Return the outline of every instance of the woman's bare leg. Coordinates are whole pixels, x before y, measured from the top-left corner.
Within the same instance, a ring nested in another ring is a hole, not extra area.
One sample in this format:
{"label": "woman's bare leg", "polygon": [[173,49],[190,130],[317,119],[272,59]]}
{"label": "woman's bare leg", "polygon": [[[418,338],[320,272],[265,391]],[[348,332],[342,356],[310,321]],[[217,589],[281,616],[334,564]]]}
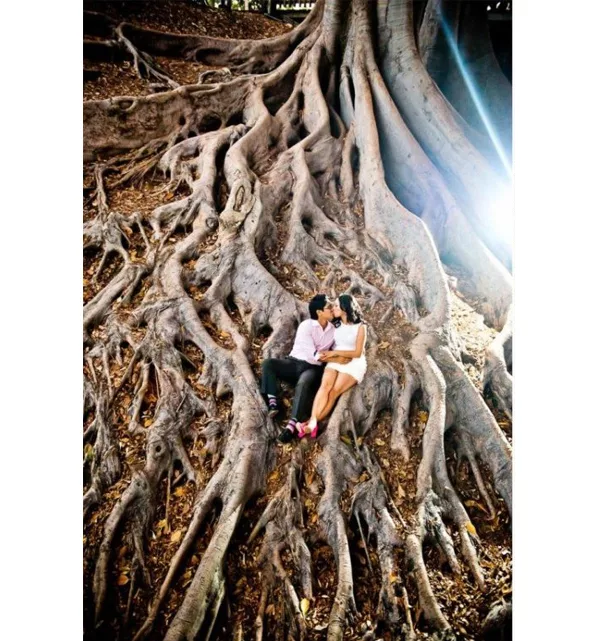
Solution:
{"label": "woman's bare leg", "polygon": [[323,375],[322,381],[313,403],[311,419],[315,418],[321,414],[323,410],[328,403],[330,394],[332,391],[337,380],[339,373],[337,370],[331,369],[326,369]]}
{"label": "woman's bare leg", "polygon": [[[357,384],[357,380],[352,377],[351,375],[340,372],[328,397],[327,403],[319,413],[316,413],[316,419],[319,421],[326,417],[331,411],[337,399],[337,398]],[[313,409],[313,415],[315,415],[314,408]]]}

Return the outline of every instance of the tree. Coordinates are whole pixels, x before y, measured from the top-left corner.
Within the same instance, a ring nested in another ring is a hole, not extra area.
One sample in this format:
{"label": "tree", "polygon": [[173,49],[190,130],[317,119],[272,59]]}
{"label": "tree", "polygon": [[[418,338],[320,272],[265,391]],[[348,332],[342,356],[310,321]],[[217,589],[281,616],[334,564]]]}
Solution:
{"label": "tree", "polygon": [[[448,473],[449,446],[467,460],[489,510],[499,500],[512,509],[511,447],[494,416],[462,366],[460,339],[451,328],[449,280],[443,265],[454,267],[460,290],[477,302],[488,324],[500,331],[488,350],[483,379],[501,410],[511,413],[511,249],[495,232],[493,201],[508,188],[489,140],[462,118],[433,82],[419,54],[411,0],[319,0],[305,21],[289,33],[262,42],[160,34],[127,24],[111,25],[116,42],[132,56],[139,74],[154,79],[156,95],[84,102],[84,159],[94,163],[96,215],[84,224],[84,245],[103,254],[96,279],[110,254],[121,256],[120,268],[84,307],[86,449],[91,464],[83,511],[87,514],[123,472],[110,424],[115,401],[125,390],[131,392],[130,431],[145,437],[145,460],[107,518],[94,572],[93,591],[96,621],[102,621],[118,530],[124,528],[132,539],[129,608],[135,584],[150,584],[144,557],[149,531],[163,498],[158,489],[167,477],[166,512],[176,467],[183,469],[177,480],[197,480],[186,447],[199,436],[218,467],[198,494],[189,522],[160,588],[151,590],[148,616],[134,638],[148,637],[211,512],[218,514],[210,539],[165,636],[169,641],[208,637],[225,596],[224,559],[248,501],[262,491],[272,470],[276,429],[261,398],[251,353],[259,340],[261,358],[285,354],[307,306],[282,285],[294,269],[302,296],[346,282],[370,306],[387,301],[384,323],[398,331],[390,340],[402,348],[402,363],[387,357],[387,345],[370,333],[368,378],[339,401],[321,438],[316,467],[324,486],[317,508],[319,523],[336,559],[337,586],[332,594],[327,639],[341,639],[355,606],[347,520],[353,517],[375,547],[381,573],[378,618],[397,635],[415,638],[406,589],[413,585],[426,623],[443,639],[455,634],[434,594],[422,550],[431,541],[456,575],[461,573],[456,544],[478,587],[486,584],[477,549],[478,535]],[[295,446],[279,487],[250,536],[262,538],[262,587],[255,635],[263,638],[270,591],[280,585],[286,598],[282,616],[293,638],[307,638],[304,597],[311,598],[313,570],[303,527],[300,490],[306,448]],[[363,440],[382,410],[392,411],[391,448],[407,465],[411,456],[408,440],[410,406],[418,389],[427,408],[413,511],[407,520],[398,512],[378,460]],[[121,182],[136,180],[156,168],[163,173],[175,198],[148,216],[121,214],[110,209],[104,180],[116,172]],[[178,86],[150,57],[159,53],[226,68],[201,74],[196,85]],[[151,425],[140,425],[140,411],[153,377],[158,391]],[[298,581],[292,581],[280,554],[289,549]],[[195,387],[189,383],[188,368],[200,370]],[[121,365],[123,373],[115,386],[111,372]],[[494,486],[495,500],[487,493],[485,478]],[[188,345],[199,354],[200,363],[189,356]],[[351,504],[342,499],[352,487]]]}

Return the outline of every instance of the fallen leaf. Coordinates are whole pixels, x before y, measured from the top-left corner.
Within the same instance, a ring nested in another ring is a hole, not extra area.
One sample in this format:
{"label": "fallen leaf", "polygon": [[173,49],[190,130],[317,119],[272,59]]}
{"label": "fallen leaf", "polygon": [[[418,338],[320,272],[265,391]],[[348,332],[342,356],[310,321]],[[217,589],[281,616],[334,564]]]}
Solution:
{"label": "fallen leaf", "polygon": [[376,438],[374,442],[376,443],[374,444],[381,447],[385,446],[385,442],[381,439],[380,438]]}
{"label": "fallen leaf", "polygon": [[129,581],[129,577],[124,574],[121,574],[118,579],[117,584],[120,586],[126,585]]}
{"label": "fallen leaf", "polygon": [[170,539],[171,543],[176,543],[181,539],[182,531],[180,530],[176,530],[171,534],[171,538]]}
{"label": "fallen leaf", "polygon": [[351,438],[347,435],[342,435],[341,438],[341,440],[345,443],[350,446],[352,445],[352,442]]}
{"label": "fallen leaf", "polygon": [[467,530],[470,534],[475,536],[476,534],[476,530],[473,524],[469,521],[468,523],[467,521],[466,528]]}
{"label": "fallen leaf", "polygon": [[405,492],[400,484],[399,486],[398,484],[397,495],[398,497],[402,499],[403,498],[406,496]]}
{"label": "fallen leaf", "polygon": [[422,411],[418,413],[418,417],[420,421],[424,423],[427,422],[429,416],[428,412]]}
{"label": "fallen leaf", "polygon": [[273,604],[269,604],[266,609],[265,611],[267,615],[273,615],[275,611],[274,605]]}
{"label": "fallen leaf", "polygon": [[183,486],[179,486],[173,491],[174,496],[180,497],[184,495],[184,490]]}
{"label": "fallen leaf", "polygon": [[152,419],[150,418],[148,418],[144,420],[144,427],[149,427],[152,423]]}
{"label": "fallen leaf", "polygon": [[310,603],[309,599],[305,598],[304,597],[301,601],[300,606],[302,612],[305,617],[307,613],[308,612],[310,607]]}
{"label": "fallen leaf", "polygon": [[384,341],[378,345],[379,348],[383,350],[387,349],[390,345],[390,343]]}
{"label": "fallen leaf", "polygon": [[468,500],[466,501],[465,502],[465,506],[470,507],[476,507],[480,510],[485,513],[487,513],[487,511],[485,507],[480,503],[476,501],[472,500]]}

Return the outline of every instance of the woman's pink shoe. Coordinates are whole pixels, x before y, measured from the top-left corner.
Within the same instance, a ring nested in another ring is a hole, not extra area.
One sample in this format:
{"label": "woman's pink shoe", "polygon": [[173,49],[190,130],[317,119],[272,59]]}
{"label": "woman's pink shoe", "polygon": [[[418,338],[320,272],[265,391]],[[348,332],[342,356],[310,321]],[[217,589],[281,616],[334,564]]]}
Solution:
{"label": "woman's pink shoe", "polygon": [[310,437],[314,439],[317,435],[318,429],[318,424],[316,420],[311,419],[305,426],[303,431],[304,435],[310,434]]}
{"label": "woman's pink shoe", "polygon": [[308,423],[306,422],[296,423],[296,428],[298,436],[301,439],[305,436],[307,435],[307,427]]}

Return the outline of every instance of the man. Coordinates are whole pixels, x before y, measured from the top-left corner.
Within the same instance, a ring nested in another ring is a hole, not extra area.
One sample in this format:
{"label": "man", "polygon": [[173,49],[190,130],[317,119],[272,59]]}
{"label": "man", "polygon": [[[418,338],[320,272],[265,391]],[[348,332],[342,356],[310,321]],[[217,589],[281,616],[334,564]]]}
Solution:
{"label": "man", "polygon": [[300,323],[297,331],[293,348],[289,356],[282,359],[266,359],[262,365],[261,393],[266,397],[269,409],[269,416],[274,417],[280,412],[277,399],[278,379],[296,385],[290,419],[278,438],[279,442],[288,443],[293,439],[298,425],[309,418],[313,400],[322,378],[324,362],[317,360],[317,353],[329,350],[334,341],[334,326],[329,322],[333,319],[332,306],[324,294],[318,294],[309,303],[310,318]]}

